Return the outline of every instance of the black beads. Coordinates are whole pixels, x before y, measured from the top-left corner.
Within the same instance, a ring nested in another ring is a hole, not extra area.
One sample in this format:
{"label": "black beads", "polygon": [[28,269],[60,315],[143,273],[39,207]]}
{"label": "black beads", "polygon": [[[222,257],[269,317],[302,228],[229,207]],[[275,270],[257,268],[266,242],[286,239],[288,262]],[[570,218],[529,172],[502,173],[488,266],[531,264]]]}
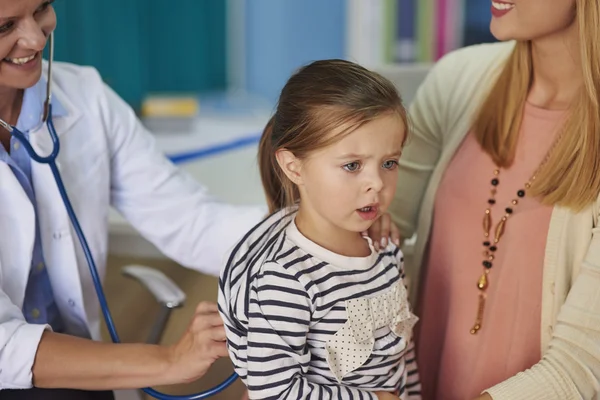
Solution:
{"label": "black beads", "polygon": [[488,241],[484,241],[483,244],[485,247],[489,247],[491,243]]}
{"label": "black beads", "polygon": [[493,205],[497,202],[493,199],[489,199],[488,202],[490,205]]}
{"label": "black beads", "polygon": [[484,267],[488,269],[492,268],[492,263],[488,261],[483,261],[483,263],[482,263]]}
{"label": "black beads", "polygon": [[517,193],[518,197],[523,198],[525,195],[525,191],[523,190],[519,190]]}
{"label": "black beads", "polygon": [[498,249],[497,248],[496,246],[492,246],[488,249],[490,249],[490,251],[494,252]]}
{"label": "black beads", "polygon": [[505,210],[507,214],[512,214],[513,210],[513,209],[509,207],[508,206]]}
{"label": "black beads", "polygon": [[497,186],[499,184],[499,180],[496,178],[495,178],[491,180],[491,184],[494,186]]}

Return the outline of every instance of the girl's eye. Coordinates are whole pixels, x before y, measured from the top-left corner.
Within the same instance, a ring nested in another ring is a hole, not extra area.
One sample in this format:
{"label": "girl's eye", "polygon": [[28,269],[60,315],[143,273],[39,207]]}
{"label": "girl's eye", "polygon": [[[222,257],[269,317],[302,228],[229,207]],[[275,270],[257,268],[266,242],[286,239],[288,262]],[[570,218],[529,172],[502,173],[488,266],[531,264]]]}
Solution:
{"label": "girl's eye", "polygon": [[346,164],[342,167],[347,171],[350,172],[354,172],[358,170],[360,168],[360,164],[357,162],[353,162]]}
{"label": "girl's eye", "polygon": [[386,169],[391,169],[395,168],[398,164],[399,163],[395,160],[389,160],[383,163],[383,167]]}

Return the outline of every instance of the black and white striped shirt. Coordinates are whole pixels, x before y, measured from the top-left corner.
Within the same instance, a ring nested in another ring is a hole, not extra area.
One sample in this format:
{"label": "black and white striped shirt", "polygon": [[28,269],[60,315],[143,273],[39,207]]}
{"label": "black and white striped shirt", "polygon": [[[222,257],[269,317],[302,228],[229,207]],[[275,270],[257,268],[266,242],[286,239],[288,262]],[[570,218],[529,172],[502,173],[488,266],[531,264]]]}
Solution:
{"label": "black and white striped shirt", "polygon": [[371,299],[389,292],[393,286],[403,285],[402,255],[398,247],[392,245],[365,258],[344,257],[324,249],[302,235],[294,224],[295,210],[283,210],[274,214],[258,225],[234,248],[220,277],[219,309],[225,323],[229,352],[236,371],[249,389],[251,399],[354,399],[377,400],[374,391],[399,392],[401,399],[420,400],[420,386],[412,342],[398,335],[387,326],[373,330],[374,343],[367,360],[358,368],[337,379],[328,362],[327,342],[349,322],[346,306],[355,299]]}

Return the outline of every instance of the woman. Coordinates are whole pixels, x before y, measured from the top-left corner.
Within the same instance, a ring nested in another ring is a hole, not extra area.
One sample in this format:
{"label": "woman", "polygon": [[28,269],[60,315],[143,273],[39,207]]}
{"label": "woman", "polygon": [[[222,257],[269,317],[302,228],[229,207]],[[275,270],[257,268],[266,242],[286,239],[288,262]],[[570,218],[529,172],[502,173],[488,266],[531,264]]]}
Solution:
{"label": "woman", "polygon": [[491,32],[503,43],[476,46],[453,52],[438,63],[420,88],[410,112],[415,131],[403,154],[396,201],[391,213],[404,238],[417,234],[413,264],[424,268],[412,272],[412,295],[418,300],[417,313],[421,319],[417,339],[417,355],[425,399],[532,399],[559,400],[596,398],[600,387],[600,240],[597,231],[600,152],[600,7],[597,0],[515,0],[492,2]]}

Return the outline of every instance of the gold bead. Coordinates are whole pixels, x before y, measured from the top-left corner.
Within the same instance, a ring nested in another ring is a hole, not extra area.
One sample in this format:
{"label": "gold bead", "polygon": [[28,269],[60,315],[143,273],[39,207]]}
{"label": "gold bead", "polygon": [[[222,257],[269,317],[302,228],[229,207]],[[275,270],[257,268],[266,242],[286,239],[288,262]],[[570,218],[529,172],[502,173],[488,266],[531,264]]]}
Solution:
{"label": "gold bead", "polygon": [[513,199],[512,202],[513,205],[517,205],[518,204],[518,200],[517,199]]}
{"label": "gold bead", "polygon": [[497,225],[495,232],[495,243],[497,243],[503,235],[505,226],[506,218],[503,218],[501,222]]}
{"label": "gold bead", "polygon": [[477,283],[477,287],[479,290],[483,290],[487,289],[488,285],[488,281],[487,274],[483,273],[480,277]]}
{"label": "gold bead", "polygon": [[497,175],[495,176],[499,175],[500,171],[499,169],[495,169],[494,171],[494,175]]}
{"label": "gold bead", "polygon": [[484,232],[484,234],[487,238],[488,235],[492,224],[491,217],[490,213],[486,212],[485,216],[484,214],[483,224],[482,224]]}
{"label": "gold bead", "polygon": [[490,254],[488,257],[488,261],[493,261],[494,259],[494,255]]}
{"label": "gold bead", "polygon": [[525,186],[526,190],[527,189],[531,188],[531,184],[530,183],[526,183]]}

